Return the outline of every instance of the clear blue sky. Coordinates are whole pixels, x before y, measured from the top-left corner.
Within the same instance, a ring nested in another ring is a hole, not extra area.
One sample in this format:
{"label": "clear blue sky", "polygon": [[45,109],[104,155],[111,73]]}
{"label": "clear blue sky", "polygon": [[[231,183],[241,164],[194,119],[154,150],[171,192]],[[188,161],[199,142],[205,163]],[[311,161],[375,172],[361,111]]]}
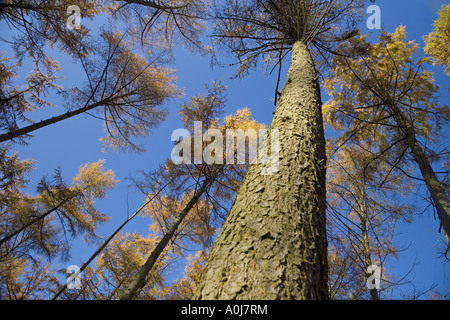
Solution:
{"label": "clear blue sky", "polygon": [[[228,87],[228,102],[225,114],[233,113],[239,108],[248,107],[259,122],[270,124],[274,109],[273,102],[276,74],[267,75],[261,70],[254,70],[247,78],[240,80],[230,80],[234,70],[230,68],[210,68],[210,61],[208,57],[200,57],[178,47],[175,52],[176,61],[171,67],[177,70],[178,82],[179,87],[184,88],[185,95],[182,99],[172,102],[168,106],[170,114],[167,120],[147,138],[142,140],[145,144],[147,152],[140,155],[132,154],[102,153],[99,138],[103,136],[102,122],[88,116],[78,116],[35,132],[29,146],[16,145],[11,149],[20,151],[20,157],[37,160],[35,171],[29,177],[33,180],[30,184],[33,188],[42,175],[51,173],[54,168],[61,166],[64,175],[68,181],[75,175],[80,165],[96,161],[101,158],[106,159],[106,168],[112,169],[121,183],[110,192],[107,199],[98,202],[98,210],[112,217],[110,221],[100,229],[100,234],[108,235],[127,218],[127,209],[131,215],[141,204],[144,196],[132,192],[126,187],[131,183],[124,178],[136,175],[139,170],[149,171],[155,168],[171,155],[172,144],[170,137],[172,131],[181,127],[178,115],[179,105],[198,92],[204,92],[204,84],[216,80],[222,80]],[[425,289],[433,285],[444,294],[450,291],[450,267],[437,258],[437,230],[438,222],[430,212],[426,212],[409,225],[399,225],[396,243],[400,247],[409,247],[389,266],[399,279],[416,263],[408,279],[413,281],[417,290]],[[422,36],[430,32],[432,28],[431,24],[440,6],[449,2],[438,0],[378,0],[374,3],[381,8],[382,24],[386,31],[393,32],[398,25],[406,25],[408,40],[415,40],[423,47]],[[71,260],[60,267],[66,267],[72,264],[81,265],[95,249],[86,247],[81,241],[74,241]],[[448,89],[449,80],[440,68],[434,68],[435,76],[442,89],[440,94],[442,103],[450,104]],[[63,69],[61,74],[65,76],[68,84],[77,79],[78,69],[69,60],[61,62]],[[43,110],[34,114],[33,119],[38,120],[63,112],[63,108]],[[148,228],[142,226],[143,219],[137,219],[126,228],[126,232],[139,231],[145,233]],[[10,51],[5,42],[0,42],[0,51]],[[412,287],[404,286],[406,292]],[[182,276],[180,272],[172,277]],[[323,96],[324,103],[328,97]]]}

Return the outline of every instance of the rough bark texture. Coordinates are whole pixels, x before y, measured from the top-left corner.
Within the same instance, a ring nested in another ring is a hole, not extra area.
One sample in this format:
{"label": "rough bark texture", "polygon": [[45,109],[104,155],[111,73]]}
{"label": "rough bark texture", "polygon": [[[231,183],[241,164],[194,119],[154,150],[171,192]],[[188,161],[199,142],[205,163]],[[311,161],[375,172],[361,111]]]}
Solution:
{"label": "rough bark texture", "polygon": [[293,45],[291,66],[269,131],[273,129],[279,129],[280,147],[279,172],[272,175],[261,175],[262,164],[251,165],[219,235],[213,247],[193,299],[326,299],[328,295],[327,280],[328,276],[327,255],[327,244],[325,222],[325,176],[326,170],[325,141],[323,128],[320,91],[317,75],[312,58],[305,44],[298,42]]}

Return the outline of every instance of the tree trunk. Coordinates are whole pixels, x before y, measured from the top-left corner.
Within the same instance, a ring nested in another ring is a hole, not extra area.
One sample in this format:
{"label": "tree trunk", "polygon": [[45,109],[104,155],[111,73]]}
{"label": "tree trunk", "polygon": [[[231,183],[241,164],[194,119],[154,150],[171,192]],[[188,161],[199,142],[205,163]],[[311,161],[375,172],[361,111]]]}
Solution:
{"label": "tree trunk", "polygon": [[[358,215],[360,219],[362,236],[363,246],[363,254],[366,271],[367,271],[369,266],[373,264],[372,262],[370,244],[368,231],[367,227],[368,215],[366,201],[366,190],[364,178],[363,179],[361,189],[361,194],[359,198],[359,211]],[[375,288],[369,289],[371,300],[379,300],[379,296],[377,288],[373,287]]]}
{"label": "tree trunk", "polygon": [[450,247],[450,201],[444,189],[438,179],[427,157],[417,141],[413,123],[405,117],[402,111],[396,106],[390,103],[390,107],[392,111],[396,122],[402,129],[406,136],[406,142],[421,172],[422,177],[424,180],[429,191],[445,234],[448,247]]}
{"label": "tree trunk", "polygon": [[[165,187],[175,179],[173,179],[167,183],[161,188],[132,215],[121,224],[98,248],[84,264],[80,268],[78,272],[81,274],[88,266],[103,250],[117,234],[121,231],[123,227],[143,210],[149,203],[153,201]],[[52,297],[50,300],[54,300],[60,296],[68,286],[68,283],[66,282]]]}
{"label": "tree trunk", "polygon": [[60,208],[67,202],[75,198],[75,196],[74,196],[67,198],[54,207],[50,209],[44,213],[32,219],[26,223],[21,227],[11,233],[0,240],[0,245],[1,245],[7,241],[8,241],[32,225],[42,220],[55,211],[56,211]]}
{"label": "tree trunk", "polygon": [[195,192],[193,196],[176,219],[174,219],[169,228],[165,233],[163,237],[152,252],[134,278],[124,293],[120,298],[120,300],[133,300],[135,297],[145,285],[147,276],[153,268],[158,259],[171,240],[172,240],[179,226],[187,215],[210,185],[216,178],[218,174],[213,174],[205,180],[200,188]]}
{"label": "tree trunk", "polygon": [[417,141],[414,130],[411,125],[407,129],[407,143],[414,157],[415,162],[418,164],[420,171],[429,191],[434,204],[447,241],[447,244],[450,248],[450,202],[444,189],[440,183],[424,152]]}
{"label": "tree trunk", "polygon": [[317,74],[312,58],[306,45],[298,40],[292,48],[292,60],[285,84],[269,131],[278,128],[280,144],[279,171],[272,175],[261,175],[263,164],[259,163],[251,165],[236,196],[227,218],[213,247],[193,299],[328,299],[328,277],[325,202],[326,204],[325,180],[326,166],[325,143],[322,115],[322,106]]}
{"label": "tree trunk", "polygon": [[72,111],[67,112],[58,116],[52,117],[48,119],[37,122],[22,128],[11,131],[5,133],[0,135],[0,143],[11,140],[20,136],[28,134],[34,131],[39,129],[72,117],[86,112],[98,107],[105,103],[105,100],[100,101],[102,102],[92,104]]}

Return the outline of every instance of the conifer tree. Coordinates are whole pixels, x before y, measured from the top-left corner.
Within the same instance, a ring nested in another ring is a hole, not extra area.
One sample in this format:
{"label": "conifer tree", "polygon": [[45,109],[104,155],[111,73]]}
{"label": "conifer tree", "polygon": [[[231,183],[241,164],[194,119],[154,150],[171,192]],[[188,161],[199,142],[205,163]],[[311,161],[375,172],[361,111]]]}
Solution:
{"label": "conifer tree", "polygon": [[217,6],[214,19],[214,33],[218,44],[236,57],[238,66],[238,76],[243,76],[260,61],[280,65],[286,54],[290,52],[291,60],[284,86],[280,94],[268,135],[275,129],[279,131],[279,170],[273,174],[261,175],[264,164],[259,163],[250,166],[219,235],[212,249],[196,291],[194,299],[326,299],[328,295],[327,243],[325,222],[326,192],[325,188],[326,160],[319,76],[317,68],[321,55],[325,57],[333,51],[333,45],[354,35],[354,26],[361,5],[360,1],[345,1],[233,0]]}

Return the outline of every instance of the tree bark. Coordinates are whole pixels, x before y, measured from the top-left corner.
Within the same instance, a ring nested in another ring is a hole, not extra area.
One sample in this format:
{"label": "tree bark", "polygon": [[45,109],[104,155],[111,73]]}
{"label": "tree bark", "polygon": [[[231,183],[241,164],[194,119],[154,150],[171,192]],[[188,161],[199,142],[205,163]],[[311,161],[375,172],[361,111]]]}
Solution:
{"label": "tree bark", "polygon": [[193,299],[328,299],[328,277],[325,203],[326,199],[325,182],[326,165],[325,144],[322,115],[322,105],[317,74],[310,52],[305,44],[299,41],[293,45],[290,69],[272,122],[268,132],[278,128],[280,141],[279,158],[279,171],[272,175],[262,175],[261,170],[264,165],[260,163],[250,165],[241,187],[236,196],[227,218],[213,247]]}

